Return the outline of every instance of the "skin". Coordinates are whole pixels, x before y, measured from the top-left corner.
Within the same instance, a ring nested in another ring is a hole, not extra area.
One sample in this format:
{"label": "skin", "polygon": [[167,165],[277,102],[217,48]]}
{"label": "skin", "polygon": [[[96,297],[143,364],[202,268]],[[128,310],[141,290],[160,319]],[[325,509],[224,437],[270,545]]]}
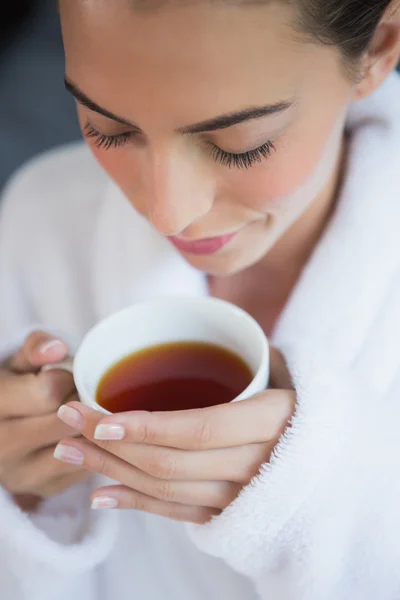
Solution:
{"label": "skin", "polygon": [[13,494],[18,504],[25,510],[33,510],[40,499],[56,494],[86,478],[85,471],[72,465],[56,465],[52,457],[57,442],[66,435],[77,435],[74,430],[60,422],[56,415],[58,409],[62,404],[76,395],[74,385],[69,374],[59,371],[38,373],[43,365],[57,362],[67,356],[68,350],[65,344],[42,332],[36,332],[27,338],[22,348],[0,368],[0,434],[2,441],[0,452],[0,485]]}
{"label": "skin", "polygon": [[[300,247],[319,224],[314,217],[325,212],[319,205],[330,204],[331,181],[339,161],[345,115],[355,87],[343,75],[338,53],[327,48],[298,43],[290,24],[295,15],[289,10],[266,8],[244,8],[195,4],[183,7],[166,7],[158,11],[133,11],[129,2],[119,1],[117,10],[107,2],[60,3],[67,60],[66,71],[69,80],[98,104],[139,127],[141,133],[118,149],[99,149],[90,141],[91,148],[98,161],[123,190],[134,208],[152,222],[163,236],[175,235],[192,240],[217,236],[239,230],[238,236],[218,254],[211,257],[184,255],[195,268],[215,276],[232,275],[263,260],[274,245],[297,222],[304,231],[296,245]],[[250,121],[232,128],[190,136],[177,133],[179,129],[225,114],[283,101],[293,101],[293,106],[281,114]],[[228,168],[215,162],[210,155],[210,142],[229,152],[239,153],[253,149],[271,140],[277,148],[270,157],[249,169]],[[99,132],[108,136],[133,130],[77,104],[82,129],[88,122]],[[310,211],[301,223],[298,218]]]}
{"label": "skin", "polygon": [[[69,81],[95,103],[131,124],[125,125],[77,103],[82,129],[88,123],[103,135],[129,134],[127,143],[117,148],[98,148],[91,137],[88,142],[98,161],[123,190],[132,207],[150,221],[162,236],[177,235],[184,239],[201,239],[238,231],[238,235],[221,251],[211,256],[183,255],[190,264],[208,275],[211,294],[235,302],[256,317],[269,334],[304,265],[325,228],[335,206],[342,174],[346,167],[345,119],[350,103],[365,97],[379,87],[399,58],[399,10],[386,13],[369,51],[360,63],[360,81],[351,80],[337,48],[306,42],[293,27],[294,10],[281,3],[248,6],[228,3],[166,4],[158,8],[134,8],[132,1],[61,0],[60,9],[66,53],[66,73]],[[272,351],[272,388],[249,401],[204,410],[175,413],[131,413],[104,418],[74,401],[65,405],[75,392],[71,378],[63,390],[57,373],[40,373],[26,380],[26,374],[37,373],[40,365],[61,359],[68,351],[60,341],[57,356],[40,353],[43,334],[35,334],[7,367],[2,377],[15,377],[7,390],[9,410],[17,397],[34,398],[35,386],[45,376],[57,386],[59,417],[81,437],[63,439],[55,451],[55,457],[72,467],[77,478],[85,470],[105,473],[122,484],[97,491],[93,496],[94,507],[136,508],[187,521],[204,522],[225,508],[266,462],[295,409],[296,397],[282,356]],[[288,110],[223,129],[183,135],[183,128],[251,107],[271,105],[290,101]],[[276,150],[249,169],[230,168],[214,160],[211,149],[216,146],[229,153],[244,153],[272,140]],[[30,416],[25,414],[22,403],[14,440],[20,435],[32,450],[6,464],[25,473],[28,459],[31,473],[43,476],[51,464],[37,461],[37,446],[23,428]],[[25,477],[19,478],[19,489],[4,480],[9,491],[42,497],[52,493],[50,475],[39,490]],[[48,418],[38,408],[36,418]],[[5,410],[1,427],[10,416]],[[53,438],[42,445],[52,447]]]}

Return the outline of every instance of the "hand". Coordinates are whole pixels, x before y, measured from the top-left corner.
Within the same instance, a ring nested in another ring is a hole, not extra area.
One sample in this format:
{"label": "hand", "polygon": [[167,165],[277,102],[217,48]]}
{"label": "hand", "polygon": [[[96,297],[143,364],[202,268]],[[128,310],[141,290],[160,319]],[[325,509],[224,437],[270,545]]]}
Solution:
{"label": "hand", "polygon": [[118,508],[137,509],[165,516],[173,519],[201,523],[205,522],[228,506],[259,471],[262,464],[268,461],[275,446],[293,414],[296,396],[290,385],[290,379],[283,359],[277,351],[273,351],[271,357],[272,381],[276,384],[284,384],[288,389],[271,389],[249,400],[197,410],[173,412],[128,412],[105,417],[78,402],[72,402],[60,409],[59,416],[64,422],[77,429],[86,439],[64,440],[58,446],[55,455],[59,460],[81,465],[90,471],[97,472],[123,484],[99,489],[92,496],[93,508]]}
{"label": "hand", "polygon": [[52,458],[55,445],[64,435],[76,435],[74,431],[60,422],[56,415],[58,408],[76,393],[71,374],[60,371],[39,372],[42,366],[62,360],[67,356],[68,350],[66,345],[44,333],[37,332],[28,337],[23,346],[12,358],[0,367],[0,484],[13,495],[22,509],[33,509],[41,498],[55,494],[72,485],[87,475],[84,470],[65,465],[62,469]]}

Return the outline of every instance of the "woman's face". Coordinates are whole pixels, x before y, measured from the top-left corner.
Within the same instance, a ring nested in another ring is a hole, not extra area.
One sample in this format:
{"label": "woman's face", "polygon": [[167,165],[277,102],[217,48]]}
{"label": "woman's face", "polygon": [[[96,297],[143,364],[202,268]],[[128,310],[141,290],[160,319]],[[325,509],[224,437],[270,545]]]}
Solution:
{"label": "woman's face", "polygon": [[175,3],[158,6],[135,5],[130,0],[62,0],[61,15],[66,54],[66,77],[77,98],[80,123],[95,157],[120,187],[136,210],[150,221],[162,235],[170,237],[189,263],[208,274],[225,275],[237,272],[260,261],[278,240],[323,192],[331,178],[340,152],[345,115],[354,90],[341,65],[337,49],[301,41],[291,25],[294,15],[292,10],[278,3],[241,5],[224,1]]}

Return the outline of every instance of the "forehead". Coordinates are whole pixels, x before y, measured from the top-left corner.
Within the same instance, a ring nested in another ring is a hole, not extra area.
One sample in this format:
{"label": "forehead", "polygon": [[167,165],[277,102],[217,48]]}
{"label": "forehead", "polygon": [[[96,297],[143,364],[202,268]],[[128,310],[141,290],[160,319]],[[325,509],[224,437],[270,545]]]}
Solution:
{"label": "forehead", "polygon": [[304,85],[312,47],[299,41],[292,26],[294,16],[290,7],[280,3],[243,5],[220,1],[189,2],[185,4],[167,3],[155,8],[134,8],[132,0],[61,0],[60,7],[66,54],[68,77],[95,100],[118,114],[130,116],[134,105],[136,112],[149,109],[170,111],[183,103],[186,111],[185,120],[189,123],[208,116],[206,111],[200,115],[198,108],[212,104],[211,115],[226,112],[228,106],[274,103],[297,95],[298,87]]}

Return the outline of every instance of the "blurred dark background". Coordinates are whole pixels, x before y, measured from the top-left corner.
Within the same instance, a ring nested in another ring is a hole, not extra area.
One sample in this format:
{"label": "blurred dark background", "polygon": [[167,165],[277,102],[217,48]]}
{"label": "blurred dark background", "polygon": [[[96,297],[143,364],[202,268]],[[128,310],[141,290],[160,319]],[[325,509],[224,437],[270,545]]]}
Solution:
{"label": "blurred dark background", "polygon": [[64,61],[60,30],[55,0],[16,0],[7,3],[7,10],[2,11],[2,19],[0,23],[0,189],[13,171],[32,156],[53,146],[79,139],[80,135],[76,119],[74,101],[65,91],[63,83]]}
{"label": "blurred dark background", "polygon": [[64,89],[63,81],[64,69],[64,61],[60,30],[55,0],[16,0],[7,3],[7,10],[3,10],[0,25],[0,189],[13,171],[30,157],[53,146],[79,139],[80,135],[76,118],[74,102]]}

